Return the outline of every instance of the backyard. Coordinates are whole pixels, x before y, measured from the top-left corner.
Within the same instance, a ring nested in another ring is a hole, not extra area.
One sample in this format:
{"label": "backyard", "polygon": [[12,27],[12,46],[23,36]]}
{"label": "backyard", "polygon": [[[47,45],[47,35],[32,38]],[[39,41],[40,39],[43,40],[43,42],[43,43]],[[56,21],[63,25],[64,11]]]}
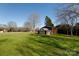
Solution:
{"label": "backyard", "polygon": [[60,34],[50,35],[51,36],[44,35],[40,35],[28,32],[8,32],[4,33],[0,33],[0,56],[59,56],[63,55],[61,56],[66,55],[70,55],[68,56],[73,55],[79,55],[79,37],[74,36],[72,37]]}

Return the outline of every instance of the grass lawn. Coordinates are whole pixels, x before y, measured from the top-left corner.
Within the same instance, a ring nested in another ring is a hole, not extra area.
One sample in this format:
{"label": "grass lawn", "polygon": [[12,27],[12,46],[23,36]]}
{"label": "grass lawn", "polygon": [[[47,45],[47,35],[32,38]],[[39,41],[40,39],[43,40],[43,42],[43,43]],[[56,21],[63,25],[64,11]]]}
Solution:
{"label": "grass lawn", "polygon": [[73,56],[77,55],[75,56],[79,55],[79,37],[74,36],[72,37],[67,36],[63,35],[58,35],[60,34],[48,36],[43,35],[39,35],[27,32],[15,32],[13,33],[0,33],[0,56],[62,56],[66,55],[64,56],[69,55],[70,56],[71,55],[75,55]]}

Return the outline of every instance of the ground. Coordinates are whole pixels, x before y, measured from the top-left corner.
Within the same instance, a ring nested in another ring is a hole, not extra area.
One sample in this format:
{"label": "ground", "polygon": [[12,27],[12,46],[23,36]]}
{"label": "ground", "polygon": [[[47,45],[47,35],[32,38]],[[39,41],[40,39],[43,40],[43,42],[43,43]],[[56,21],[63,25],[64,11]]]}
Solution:
{"label": "ground", "polygon": [[66,55],[64,56],[69,55],[69,56],[72,55],[79,55],[79,37],[74,36],[72,37],[64,35],[58,34],[49,36],[43,35],[38,35],[33,33],[25,32],[15,32],[13,33],[0,33],[0,55],[3,56],[61,56],[59,55],[63,56]]}

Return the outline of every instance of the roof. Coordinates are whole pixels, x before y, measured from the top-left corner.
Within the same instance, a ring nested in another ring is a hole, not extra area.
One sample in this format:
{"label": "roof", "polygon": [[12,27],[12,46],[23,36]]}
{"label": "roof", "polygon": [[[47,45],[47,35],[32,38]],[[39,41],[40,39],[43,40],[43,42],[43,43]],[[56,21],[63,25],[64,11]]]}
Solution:
{"label": "roof", "polygon": [[47,31],[49,29],[47,28],[42,28]]}
{"label": "roof", "polygon": [[41,28],[47,28],[48,30],[52,30],[52,27],[48,26],[45,26]]}

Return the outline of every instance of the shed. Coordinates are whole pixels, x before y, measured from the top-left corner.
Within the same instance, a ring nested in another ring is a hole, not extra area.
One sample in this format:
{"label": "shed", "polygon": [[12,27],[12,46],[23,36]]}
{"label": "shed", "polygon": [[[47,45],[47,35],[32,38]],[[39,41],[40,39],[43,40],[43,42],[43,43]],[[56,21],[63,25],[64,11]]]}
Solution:
{"label": "shed", "polygon": [[53,27],[48,26],[50,27],[46,26],[45,26],[41,28],[40,29],[38,32],[38,34],[47,34],[45,35],[56,34],[57,33],[57,29]]}

